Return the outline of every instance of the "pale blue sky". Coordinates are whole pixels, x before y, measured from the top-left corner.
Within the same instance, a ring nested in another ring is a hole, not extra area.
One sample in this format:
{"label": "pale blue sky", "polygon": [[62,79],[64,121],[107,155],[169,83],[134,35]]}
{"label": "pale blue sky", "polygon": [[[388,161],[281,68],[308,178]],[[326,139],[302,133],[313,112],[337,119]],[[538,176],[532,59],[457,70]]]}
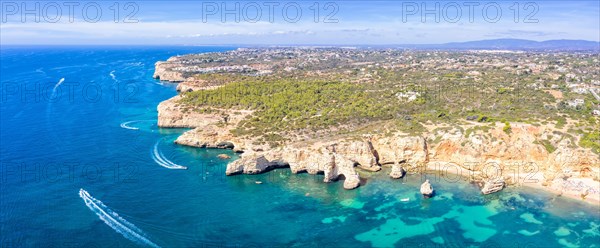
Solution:
{"label": "pale blue sky", "polygon": [[[188,45],[235,44],[333,44],[342,45],[365,44],[426,44],[501,38],[515,38],[536,40],[569,39],[600,40],[600,1],[381,1],[323,1],[316,5],[314,1],[131,1],[129,6],[125,0],[116,5],[114,1],[81,2],[75,6],[62,2],[26,1],[2,1],[0,34],[1,44],[184,44]],[[96,9],[101,9],[102,15],[96,15]],[[59,8],[62,15],[56,15]],[[297,9],[303,13],[297,16]],[[131,18],[125,19],[131,13]],[[261,15],[257,15],[259,8]]]}

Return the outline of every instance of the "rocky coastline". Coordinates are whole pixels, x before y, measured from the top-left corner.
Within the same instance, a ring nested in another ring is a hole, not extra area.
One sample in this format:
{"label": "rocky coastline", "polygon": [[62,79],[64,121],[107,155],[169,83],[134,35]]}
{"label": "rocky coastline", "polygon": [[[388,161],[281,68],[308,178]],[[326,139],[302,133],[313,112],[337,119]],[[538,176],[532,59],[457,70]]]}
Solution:
{"label": "rocky coastline", "polygon": [[[529,185],[600,205],[600,195],[597,191],[600,186],[600,157],[589,150],[578,147],[568,136],[549,126],[539,126],[523,123],[511,123],[510,134],[503,130],[501,123],[486,130],[477,130],[478,124],[474,122],[458,127],[427,126],[427,131],[417,135],[399,132],[362,134],[358,137],[333,137],[316,140],[289,140],[282,146],[272,147],[252,137],[236,136],[231,132],[240,121],[252,114],[251,110],[218,110],[207,113],[178,102],[182,98],[178,95],[158,105],[158,126],[166,128],[193,128],[176,139],[177,144],[195,147],[232,149],[242,154],[240,159],[230,162],[226,170],[227,175],[264,173],[275,168],[288,168],[294,173],[323,174],[325,183],[342,180],[345,190],[360,187],[361,181],[358,170],[377,172],[384,166],[391,167],[390,178],[401,178],[408,172],[416,172],[431,169],[469,175],[469,180],[480,185],[482,194],[490,194],[512,186]],[[178,93],[210,89],[203,82],[184,78],[182,73],[170,70],[177,65],[175,57],[166,62],[157,62],[154,78],[179,84]],[[556,149],[550,153],[539,140],[549,141]],[[576,187],[568,183],[569,179],[577,181]]]}

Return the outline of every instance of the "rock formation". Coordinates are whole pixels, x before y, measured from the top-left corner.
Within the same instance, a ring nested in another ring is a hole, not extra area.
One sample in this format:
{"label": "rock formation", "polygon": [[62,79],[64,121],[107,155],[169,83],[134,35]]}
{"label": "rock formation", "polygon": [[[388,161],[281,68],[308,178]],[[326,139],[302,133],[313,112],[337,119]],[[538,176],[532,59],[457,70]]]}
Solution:
{"label": "rock formation", "polygon": [[310,174],[324,174],[324,182],[332,182],[344,177],[344,188],[349,189],[354,189],[360,185],[360,178],[354,167],[356,163],[342,155],[332,152],[325,147],[316,150],[310,149],[285,148],[264,152],[252,152],[243,154],[241,158],[228,164],[226,171],[226,175],[233,175],[241,173],[248,174],[255,174],[265,172],[275,168],[289,167],[292,173],[306,172]]}
{"label": "rock formation", "polygon": [[505,185],[505,182],[503,178],[495,178],[493,179],[485,180],[482,189],[481,187],[481,192],[484,194],[489,194],[497,192],[503,189]]}
{"label": "rock formation", "polygon": [[153,76],[156,79],[160,79],[161,81],[180,82],[186,81],[182,72],[177,70],[177,66],[178,67],[182,65],[177,62],[177,57],[173,57],[166,61],[160,61],[155,64],[155,72]]}
{"label": "rock formation", "polygon": [[428,179],[420,186],[420,192],[424,197],[428,198],[433,196],[434,191]]}
{"label": "rock formation", "polygon": [[373,136],[372,141],[373,149],[376,151],[378,163],[383,165],[388,164],[397,164],[404,163],[410,165],[418,165],[426,163],[429,161],[429,153],[427,144],[425,138],[418,136],[404,136],[398,133],[391,137],[383,137]]}
{"label": "rock formation", "polygon": [[360,168],[370,171],[377,171],[381,170],[375,151],[371,142],[369,141],[353,141],[349,142],[343,142],[330,146],[331,152],[342,155],[352,161],[358,164]]}
{"label": "rock formation", "polygon": [[229,159],[232,157],[226,154],[219,154],[217,157],[221,159]]}
{"label": "rock formation", "polygon": [[192,128],[211,125],[221,122],[223,118],[215,114],[206,114],[198,111],[194,108],[177,102],[181,100],[181,96],[177,96],[162,102],[157,106],[158,114],[158,127]]}
{"label": "rock formation", "polygon": [[[535,126],[528,124],[513,124],[510,136],[502,131],[501,125],[497,125],[486,132],[471,132],[467,138],[464,132],[458,129],[430,134],[432,139],[438,138],[440,142],[430,147],[432,153],[431,160],[449,162],[461,165],[472,164],[485,164],[489,163],[506,164],[533,163],[541,169],[554,166],[578,168],[592,165],[600,166],[600,158],[589,150],[576,147],[571,137],[546,126]],[[550,152],[545,148],[542,142],[555,147],[556,151]]]}
{"label": "rock formation", "polygon": [[288,164],[279,160],[275,159],[267,154],[251,153],[247,153],[242,156],[242,158],[232,162],[227,165],[226,175],[233,175],[241,173],[248,174],[257,174],[265,172],[273,169],[278,168],[288,167]]}
{"label": "rock formation", "polygon": [[201,127],[195,128],[180,135],[174,142],[178,144],[196,147],[205,148],[226,148],[233,149],[241,146],[234,137],[230,134],[228,129],[222,128],[212,125],[208,125]]}
{"label": "rock formation", "polygon": [[392,167],[392,169],[389,175],[393,178],[396,179],[402,178],[406,173],[406,172],[402,166],[398,163],[395,163]]}
{"label": "rock formation", "polygon": [[405,169],[403,165],[413,168],[428,162],[429,158],[427,145],[425,140],[423,137],[415,136],[402,136],[401,134],[397,134],[391,137],[385,137],[381,138],[376,136],[372,138],[374,150],[379,164],[385,165],[390,164],[393,166],[390,174],[391,177],[396,179],[401,178],[405,175]]}

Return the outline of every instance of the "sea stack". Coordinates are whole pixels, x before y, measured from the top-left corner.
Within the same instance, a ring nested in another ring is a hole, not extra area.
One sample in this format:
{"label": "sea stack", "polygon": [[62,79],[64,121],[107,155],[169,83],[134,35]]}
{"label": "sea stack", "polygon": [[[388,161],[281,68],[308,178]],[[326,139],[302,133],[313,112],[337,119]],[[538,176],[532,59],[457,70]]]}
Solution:
{"label": "sea stack", "polygon": [[427,180],[421,185],[420,189],[420,193],[426,198],[429,198],[433,196],[434,191],[430,183],[429,184],[429,180]]}
{"label": "sea stack", "polygon": [[401,165],[397,163],[395,163],[392,167],[392,169],[389,175],[394,179],[398,179],[403,177],[404,176],[406,172],[405,171]]}
{"label": "sea stack", "polygon": [[349,175],[344,181],[343,187],[348,190],[353,189],[354,189],[360,186],[360,179],[357,173],[353,175]]}
{"label": "sea stack", "polygon": [[482,194],[489,194],[497,192],[503,189],[505,185],[505,182],[503,178],[496,178],[490,180],[484,181],[484,184],[481,190]]}

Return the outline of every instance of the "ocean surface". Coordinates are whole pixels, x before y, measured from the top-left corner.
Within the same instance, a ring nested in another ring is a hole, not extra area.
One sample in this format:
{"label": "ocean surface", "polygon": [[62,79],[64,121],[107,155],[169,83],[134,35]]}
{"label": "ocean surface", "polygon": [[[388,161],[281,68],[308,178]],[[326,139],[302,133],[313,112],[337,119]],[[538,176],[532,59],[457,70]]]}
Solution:
{"label": "ocean surface", "polygon": [[[458,247],[473,246],[496,247],[600,247],[600,214],[597,207],[526,188],[509,188],[497,194],[482,196],[476,186],[465,181],[438,177],[435,173],[424,175],[409,175],[403,180],[390,180],[386,170],[376,173],[361,173],[367,183],[354,191],[343,190],[341,182],[325,184],[321,175],[292,174],[284,168],[259,175],[224,176],[226,164],[238,156],[228,150],[201,149],[177,146],[172,141],[186,129],[163,129],[156,126],[156,104],[175,95],[175,85],[153,80],[154,62],[180,54],[219,51],[236,49],[231,47],[59,47],[3,47],[0,54],[2,92],[1,105],[1,154],[0,231],[1,247],[317,247]],[[418,193],[419,184],[426,178],[430,179],[437,193],[432,199],[423,199]],[[216,157],[223,153],[233,157],[227,161]]]}

